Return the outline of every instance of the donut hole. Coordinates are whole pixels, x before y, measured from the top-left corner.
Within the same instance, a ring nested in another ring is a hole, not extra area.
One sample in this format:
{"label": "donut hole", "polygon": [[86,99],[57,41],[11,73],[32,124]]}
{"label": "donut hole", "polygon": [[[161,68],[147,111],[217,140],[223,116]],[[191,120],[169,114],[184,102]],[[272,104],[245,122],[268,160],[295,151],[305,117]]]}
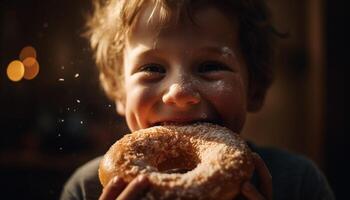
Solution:
{"label": "donut hole", "polygon": [[174,173],[178,173],[183,174],[194,169],[200,162],[199,158],[198,157],[194,152],[187,152],[183,150],[179,150],[176,154],[166,154],[166,156],[162,161],[158,163],[156,167],[160,172],[165,173],[171,174]]}

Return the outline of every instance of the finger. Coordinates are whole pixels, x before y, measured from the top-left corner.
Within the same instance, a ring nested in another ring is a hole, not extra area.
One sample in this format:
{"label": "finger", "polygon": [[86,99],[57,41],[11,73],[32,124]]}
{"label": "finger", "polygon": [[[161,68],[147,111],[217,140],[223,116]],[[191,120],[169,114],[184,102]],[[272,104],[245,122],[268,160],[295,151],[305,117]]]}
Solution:
{"label": "finger", "polygon": [[118,177],[113,177],[109,182],[104,188],[102,193],[99,199],[100,200],[115,200],[122,191],[123,191],[127,184],[120,178]]}
{"label": "finger", "polygon": [[142,175],[136,178],[131,182],[129,184],[118,197],[117,200],[134,200],[138,199],[143,195],[144,195],[147,190],[148,189],[150,184],[149,181],[146,176],[142,176]]}
{"label": "finger", "polygon": [[265,200],[265,199],[259,192],[251,183],[247,181],[248,182],[245,182],[242,186],[242,195],[248,200]]}
{"label": "finger", "polygon": [[254,153],[254,162],[255,166],[260,178],[260,190],[263,195],[269,200],[273,199],[272,198],[272,190],[273,192],[272,183],[272,177],[267,167],[262,159],[258,154]]}

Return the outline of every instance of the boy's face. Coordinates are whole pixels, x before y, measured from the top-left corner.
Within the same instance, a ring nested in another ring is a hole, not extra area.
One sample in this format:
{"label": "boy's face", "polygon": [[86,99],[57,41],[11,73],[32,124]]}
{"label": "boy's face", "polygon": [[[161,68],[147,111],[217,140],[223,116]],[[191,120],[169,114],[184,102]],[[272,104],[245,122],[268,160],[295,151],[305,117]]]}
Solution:
{"label": "boy's face", "polygon": [[157,20],[148,21],[153,8],[144,9],[127,40],[124,55],[125,101],[117,103],[118,112],[126,117],[128,126],[132,131],[166,123],[186,124],[201,121],[216,123],[227,127],[236,132],[240,132],[245,121],[247,105],[248,72],[239,50],[238,31],[238,26],[217,9],[212,7],[199,9],[194,15],[197,26],[189,22],[176,25],[170,24],[157,35]]}

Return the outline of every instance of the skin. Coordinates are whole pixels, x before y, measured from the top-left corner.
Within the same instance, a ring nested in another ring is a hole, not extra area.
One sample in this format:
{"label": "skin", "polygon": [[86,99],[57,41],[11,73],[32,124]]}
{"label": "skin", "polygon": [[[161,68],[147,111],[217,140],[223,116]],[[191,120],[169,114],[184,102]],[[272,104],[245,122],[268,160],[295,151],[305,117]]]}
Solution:
{"label": "skin", "polygon": [[[254,104],[254,100],[248,98],[248,72],[247,67],[240,52],[238,38],[238,26],[236,22],[230,20],[217,9],[212,7],[201,8],[194,14],[198,27],[188,22],[177,24],[171,23],[157,35],[157,12],[154,12],[154,18],[148,18],[152,12],[152,7],[145,7],[141,13],[127,40],[124,55],[125,100],[116,102],[118,113],[125,116],[130,130],[134,131],[165,123],[188,124],[200,121],[216,123],[227,127],[233,131],[239,133],[243,127],[250,104]],[[111,180],[102,193],[100,200],[116,199],[120,200],[131,199],[139,199],[151,186],[146,177],[136,177],[132,182],[126,183],[117,177]],[[249,182],[243,183],[241,193],[243,197],[249,200],[255,200],[272,199],[272,185],[271,176],[264,162],[258,155],[254,155],[255,166],[260,178],[261,185],[258,189]]]}

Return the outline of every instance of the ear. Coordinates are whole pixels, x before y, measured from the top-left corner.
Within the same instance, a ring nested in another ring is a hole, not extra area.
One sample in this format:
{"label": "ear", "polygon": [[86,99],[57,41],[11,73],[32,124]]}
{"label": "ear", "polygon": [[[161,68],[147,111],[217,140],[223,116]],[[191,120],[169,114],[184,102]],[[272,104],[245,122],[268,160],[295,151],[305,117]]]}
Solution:
{"label": "ear", "polygon": [[260,110],[263,105],[265,97],[266,91],[266,89],[264,89],[258,86],[251,86],[249,90],[248,97],[247,108],[248,112],[256,112]]}
{"label": "ear", "polygon": [[116,110],[119,115],[124,116],[125,116],[125,103],[121,101],[117,100],[115,102],[116,106]]}

